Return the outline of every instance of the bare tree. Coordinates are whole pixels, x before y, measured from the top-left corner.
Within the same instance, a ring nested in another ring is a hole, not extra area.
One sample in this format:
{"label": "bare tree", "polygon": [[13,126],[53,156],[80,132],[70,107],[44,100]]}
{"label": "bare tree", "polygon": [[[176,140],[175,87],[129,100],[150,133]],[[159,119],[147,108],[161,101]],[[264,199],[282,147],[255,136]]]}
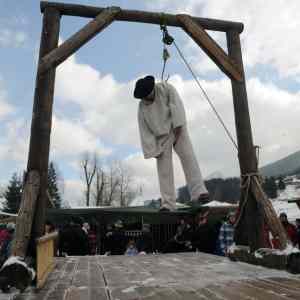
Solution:
{"label": "bare tree", "polygon": [[[89,194],[92,194],[93,199],[96,206],[108,206],[113,205],[127,206],[137,193],[133,186],[133,181],[129,171],[120,161],[116,161],[102,165],[99,160],[95,155],[93,162],[86,155],[82,163],[85,176],[87,203],[87,205],[90,204],[90,199]],[[92,185],[93,177],[95,179]]]}
{"label": "bare tree", "polygon": [[85,153],[81,161],[81,166],[83,170],[86,187],[85,193],[86,197],[86,206],[90,206],[90,201],[91,187],[94,176],[96,172],[97,166],[97,159],[95,154],[93,159],[92,160],[89,152]]}
{"label": "bare tree", "polygon": [[119,179],[119,193],[120,205],[121,207],[128,206],[130,202],[131,201],[132,201],[136,194],[133,189],[132,184],[132,178],[128,169],[128,168],[123,167],[125,166],[120,162],[118,163]]}
{"label": "bare tree", "polygon": [[103,170],[100,166],[97,166],[96,175],[96,180],[95,191],[94,195],[96,206],[102,206],[105,204],[104,201],[104,194],[105,182],[106,176]]}
{"label": "bare tree", "polygon": [[110,205],[114,202],[119,183],[119,178],[115,163],[112,163],[110,166],[109,171],[107,175],[107,183],[106,188],[107,186],[106,193],[106,205]]}

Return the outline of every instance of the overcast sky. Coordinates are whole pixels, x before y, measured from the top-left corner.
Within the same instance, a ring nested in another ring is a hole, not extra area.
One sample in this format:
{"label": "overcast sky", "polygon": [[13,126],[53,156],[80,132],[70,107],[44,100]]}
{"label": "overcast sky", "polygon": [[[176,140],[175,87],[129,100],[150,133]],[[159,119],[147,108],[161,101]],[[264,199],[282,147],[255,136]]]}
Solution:
{"label": "overcast sky", "polygon": [[[159,197],[155,159],[145,160],[142,156],[136,119],[138,102],[132,95],[134,84],[137,78],[146,74],[154,74],[159,81],[162,64],[162,46],[159,26],[133,23],[115,22],[58,68],[56,80],[50,158],[57,165],[64,180],[64,197],[73,205],[83,204],[83,191],[78,163],[82,154],[88,151],[98,153],[104,163],[116,159],[121,160],[131,171],[138,185],[142,185],[144,199]],[[300,148],[299,122],[300,108],[300,67],[299,58],[300,0],[253,0],[249,1],[231,0],[205,0],[99,1],[77,1],[72,2],[104,7],[114,5],[123,8],[175,13],[188,13],[195,16],[244,22],[245,27],[241,37],[254,142],[261,147],[260,158],[261,166],[291,154]],[[21,173],[26,168],[34,88],[42,18],[39,8],[39,1],[31,0],[25,1],[11,0],[1,2],[0,17],[0,160],[0,184],[4,187],[14,172]],[[169,81],[178,89],[185,105],[190,133],[204,178],[215,172],[221,173],[224,177],[239,176],[239,171],[236,151],[177,54],[176,49],[170,47],[171,56],[166,73],[171,75]],[[234,119],[230,81],[183,31],[176,28],[168,28],[193,67],[204,88],[235,138]],[[65,40],[90,20],[82,18],[62,17],[60,40]],[[186,183],[176,155],[174,155],[176,184],[178,188]],[[225,48],[225,34],[209,32]]]}

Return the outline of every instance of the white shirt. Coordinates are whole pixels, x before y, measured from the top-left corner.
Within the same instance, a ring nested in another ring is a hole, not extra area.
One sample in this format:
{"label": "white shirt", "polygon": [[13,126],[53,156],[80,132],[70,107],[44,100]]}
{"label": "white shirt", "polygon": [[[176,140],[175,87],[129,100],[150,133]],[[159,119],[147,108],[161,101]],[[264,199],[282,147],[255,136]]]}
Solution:
{"label": "white shirt", "polygon": [[159,155],[164,151],[164,146],[169,138],[171,138],[172,130],[174,128],[184,126],[186,123],[185,110],[181,99],[175,88],[170,84],[164,82],[155,84],[155,97],[153,103],[147,105],[144,100],[141,100],[139,104],[138,115],[138,119],[141,142],[144,155],[145,158],[157,157]]}

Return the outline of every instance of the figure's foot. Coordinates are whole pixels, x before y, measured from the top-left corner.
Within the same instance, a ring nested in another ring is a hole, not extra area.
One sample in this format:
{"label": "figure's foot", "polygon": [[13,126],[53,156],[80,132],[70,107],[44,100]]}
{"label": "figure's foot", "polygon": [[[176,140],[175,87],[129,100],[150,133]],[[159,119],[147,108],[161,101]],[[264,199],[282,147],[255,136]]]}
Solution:
{"label": "figure's foot", "polygon": [[188,204],[190,207],[195,208],[199,208],[205,204],[209,202],[210,198],[209,200],[209,193],[202,193],[204,194],[200,194],[200,196],[195,200],[191,200]]}
{"label": "figure's foot", "polygon": [[201,204],[205,204],[209,202],[210,198],[209,200],[209,193],[203,193],[202,195],[201,193],[197,200],[197,202],[200,202]]}

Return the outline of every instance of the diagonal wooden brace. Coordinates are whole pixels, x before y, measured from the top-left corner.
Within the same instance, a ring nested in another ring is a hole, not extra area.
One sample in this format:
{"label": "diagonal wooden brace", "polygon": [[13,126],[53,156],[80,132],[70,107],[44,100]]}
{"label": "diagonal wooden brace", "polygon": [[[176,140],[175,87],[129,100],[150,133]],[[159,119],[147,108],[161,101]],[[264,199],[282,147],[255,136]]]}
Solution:
{"label": "diagonal wooden brace", "polygon": [[266,222],[273,236],[278,238],[279,244],[280,249],[283,250],[287,247],[288,244],[287,235],[279,219],[276,214],[271,202],[265,194],[262,188],[258,178],[254,175],[252,180],[251,187],[251,191],[255,198],[258,203],[259,201],[262,205]]}
{"label": "diagonal wooden brace", "polygon": [[204,51],[216,64],[224,73],[232,79],[237,80],[235,81],[241,82],[244,80],[242,72],[237,65],[224,51],[209,35],[205,30],[188,15],[180,14],[176,16],[182,27],[187,33]]}
{"label": "diagonal wooden brace", "polygon": [[81,47],[94,37],[94,36],[105,28],[109,25],[114,21],[115,17],[121,10],[119,7],[111,7],[105,9],[96,17],[81,29],[73,35],[58,47],[54,49],[40,60],[38,71],[39,75],[45,72],[49,69],[57,66],[64,61]]}

